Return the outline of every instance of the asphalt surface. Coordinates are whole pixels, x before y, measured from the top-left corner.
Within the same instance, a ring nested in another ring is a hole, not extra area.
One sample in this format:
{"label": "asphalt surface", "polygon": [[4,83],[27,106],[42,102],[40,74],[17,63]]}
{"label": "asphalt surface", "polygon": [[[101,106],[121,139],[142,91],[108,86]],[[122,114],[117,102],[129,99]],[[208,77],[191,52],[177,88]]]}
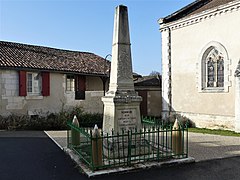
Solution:
{"label": "asphalt surface", "polygon": [[112,180],[110,179],[118,180],[171,180],[175,179],[180,180],[240,180],[240,157],[230,157],[232,158],[227,158],[219,160],[213,160],[205,161],[189,164],[185,164],[176,166],[161,168],[150,169],[137,172],[132,172],[123,174],[115,175],[105,175],[105,177],[97,177],[96,179]]}
{"label": "asphalt surface", "polygon": [[3,180],[53,180],[79,179],[79,177],[84,180],[84,176],[80,174],[73,161],[42,131],[0,131],[0,179]]}
{"label": "asphalt surface", "polygon": [[[0,131],[0,180],[35,180],[39,179],[44,180],[74,180],[89,179],[83,174],[82,174],[73,161],[42,131]],[[177,180],[185,179],[202,180],[200,179],[209,180],[225,180],[240,180],[240,156],[231,157],[214,160],[201,161],[196,163],[179,165],[177,166],[148,169],[120,174],[113,174],[96,177],[93,179],[102,179],[106,180],[111,179],[118,180],[132,180],[136,179],[141,180],[170,179],[179,179]]]}

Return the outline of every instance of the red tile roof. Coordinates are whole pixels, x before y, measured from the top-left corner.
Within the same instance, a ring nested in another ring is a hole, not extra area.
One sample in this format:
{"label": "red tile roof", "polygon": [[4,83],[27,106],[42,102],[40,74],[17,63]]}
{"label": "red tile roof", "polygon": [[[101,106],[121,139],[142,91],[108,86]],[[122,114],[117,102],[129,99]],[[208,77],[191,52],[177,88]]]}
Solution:
{"label": "red tile roof", "polygon": [[104,75],[106,71],[110,68],[110,62],[99,56],[92,53],[66,50],[52,48],[32,45],[23,44],[10,42],[0,41],[0,69],[6,68],[15,69],[26,69],[52,71],[58,71],[63,72],[84,74],[93,75]]}
{"label": "red tile roof", "polygon": [[139,77],[135,78],[134,83],[135,86],[153,86],[160,87],[161,83],[161,76],[142,76],[144,77]]}
{"label": "red tile roof", "polygon": [[236,0],[197,0],[192,3],[186,6],[170,15],[163,18],[161,24],[163,23],[167,23],[179,20],[180,19],[191,16],[192,15],[200,13],[222,5],[227,4],[234,1],[238,1]]}

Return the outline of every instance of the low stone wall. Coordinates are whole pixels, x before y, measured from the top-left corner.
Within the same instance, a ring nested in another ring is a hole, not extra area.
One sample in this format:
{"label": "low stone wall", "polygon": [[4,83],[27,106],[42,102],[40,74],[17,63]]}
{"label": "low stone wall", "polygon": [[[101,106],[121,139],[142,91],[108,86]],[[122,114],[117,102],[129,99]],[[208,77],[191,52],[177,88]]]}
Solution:
{"label": "low stone wall", "polygon": [[234,130],[235,126],[235,117],[233,116],[224,116],[207,114],[203,114],[184,112],[177,112],[177,113],[182,115],[188,118],[194,123],[196,127],[202,128],[217,129]]}

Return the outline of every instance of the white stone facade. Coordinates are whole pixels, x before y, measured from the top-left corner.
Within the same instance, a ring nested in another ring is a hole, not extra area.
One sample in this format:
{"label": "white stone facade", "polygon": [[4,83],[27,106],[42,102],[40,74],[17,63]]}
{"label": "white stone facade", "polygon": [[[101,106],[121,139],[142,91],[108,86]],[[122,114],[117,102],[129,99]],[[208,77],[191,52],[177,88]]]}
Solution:
{"label": "white stone facade", "polygon": [[[6,70],[8,71],[0,71],[0,79],[1,84],[0,88],[2,104],[1,102],[1,110],[3,115],[8,115],[9,113],[8,109],[9,110],[19,110],[23,109],[26,104],[26,102],[23,97],[18,96],[18,88],[19,84],[18,77],[18,73],[14,71]],[[3,110],[6,109],[6,111]]]}
{"label": "white stone facade", "polygon": [[[183,114],[191,119],[198,127],[221,128],[235,130],[236,122],[235,112],[240,108],[239,103],[234,103],[237,97],[235,87],[236,87],[234,74],[240,55],[239,53],[240,41],[236,40],[240,38],[239,32],[240,26],[240,1],[235,1],[210,10],[209,10],[175,21],[164,24],[161,24],[162,40],[162,93],[163,101],[162,108],[163,112],[168,111],[167,103],[172,107],[171,112],[175,112]],[[216,47],[223,54],[224,60],[224,88],[205,88],[202,86],[204,70],[201,63],[204,58],[204,52],[210,47]]]}
{"label": "white stone facade", "polygon": [[236,77],[236,90],[235,105],[235,130],[236,132],[240,132],[240,77]]}
{"label": "white stone facade", "polygon": [[171,33],[169,28],[167,28],[162,31],[162,117],[164,118],[168,117],[171,110]]}
{"label": "white stone facade", "polygon": [[39,114],[43,115],[47,113],[55,112],[59,112],[63,107],[68,108],[76,106],[81,106],[85,112],[96,113],[103,113],[103,104],[101,98],[103,95],[103,87],[101,79],[98,77],[86,77],[86,85],[85,100],[75,100],[75,92],[66,91],[66,75],[58,73],[50,73],[50,96],[43,96],[39,95],[29,96],[19,96],[19,76],[18,71],[10,70],[0,70],[0,115],[6,116],[12,114],[28,114],[30,115]]}

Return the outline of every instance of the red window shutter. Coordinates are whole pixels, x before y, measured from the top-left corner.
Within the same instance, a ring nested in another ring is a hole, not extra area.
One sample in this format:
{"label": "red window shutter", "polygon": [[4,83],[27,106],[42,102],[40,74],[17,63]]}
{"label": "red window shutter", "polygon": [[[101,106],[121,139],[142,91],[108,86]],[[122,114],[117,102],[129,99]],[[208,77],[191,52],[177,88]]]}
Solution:
{"label": "red window shutter", "polygon": [[19,71],[19,96],[26,96],[27,95],[26,82],[26,71]]}
{"label": "red window shutter", "polygon": [[86,83],[86,77],[84,76],[79,76],[81,75],[75,77],[75,99],[78,100],[83,100],[85,99]]}
{"label": "red window shutter", "polygon": [[50,96],[50,73],[48,72],[42,72],[42,95],[45,96]]}
{"label": "red window shutter", "polygon": [[78,76],[79,84],[79,90],[84,91],[86,91],[86,80],[85,76]]}

